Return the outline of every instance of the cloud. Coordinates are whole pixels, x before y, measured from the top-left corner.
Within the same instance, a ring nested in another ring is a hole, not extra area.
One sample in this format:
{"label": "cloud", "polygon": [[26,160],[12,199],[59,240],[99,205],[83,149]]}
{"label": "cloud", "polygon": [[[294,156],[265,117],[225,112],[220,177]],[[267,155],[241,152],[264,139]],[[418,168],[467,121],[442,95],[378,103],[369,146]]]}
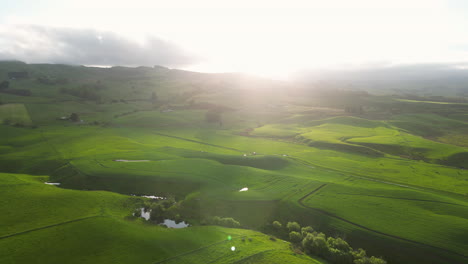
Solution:
{"label": "cloud", "polygon": [[198,62],[197,58],[182,49],[175,44],[156,37],[148,37],[141,43],[110,31],[100,31],[93,29],[64,28],[32,25],[0,25],[0,60],[19,60],[31,63],[56,63],[113,66],[117,65],[128,66],[147,66],[160,65],[172,67],[178,67]]}
{"label": "cloud", "polygon": [[383,80],[387,81],[424,80],[435,80],[468,78],[468,62],[460,61],[461,62],[441,63],[400,64],[396,64],[385,63],[373,65],[366,65],[366,67],[330,70],[303,71],[296,74],[296,79],[304,81],[323,80],[351,80],[370,81]]}

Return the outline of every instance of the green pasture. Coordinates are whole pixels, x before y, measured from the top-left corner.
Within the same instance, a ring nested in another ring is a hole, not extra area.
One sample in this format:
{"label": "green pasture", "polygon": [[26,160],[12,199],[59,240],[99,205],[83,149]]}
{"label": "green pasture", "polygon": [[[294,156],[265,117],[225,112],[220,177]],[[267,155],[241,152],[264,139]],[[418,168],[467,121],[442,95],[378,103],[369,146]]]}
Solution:
{"label": "green pasture", "polygon": [[423,241],[427,244],[457,252],[463,254],[468,250],[466,236],[468,232],[468,210],[468,203],[463,199],[455,199],[405,188],[391,187],[358,179],[350,179],[352,183],[334,184],[328,185],[315,194],[307,198],[304,203],[308,206],[324,210],[335,215],[374,230],[415,241]]}
{"label": "green pasture", "polygon": [[[348,95],[343,91],[328,93],[295,91],[290,94],[270,87],[271,83],[239,81],[234,77],[192,73],[161,68],[131,68],[117,67],[106,69],[57,65],[33,65],[0,63],[0,76],[13,69],[30,71],[31,79],[11,81],[11,89],[31,89],[32,96],[1,95],[0,120],[10,119],[14,123],[0,125],[0,232],[0,263],[207,263],[325,263],[303,255],[295,254],[283,240],[271,241],[267,235],[251,230],[198,225],[185,229],[173,230],[153,225],[130,216],[143,200],[128,194],[172,196],[200,219],[190,219],[196,224],[212,216],[233,217],[245,227],[263,230],[274,220],[299,222],[336,237],[344,237],[354,248],[363,247],[373,255],[381,255],[392,263],[464,263],[467,257],[468,195],[468,124],[466,105],[396,100],[390,97]],[[89,100],[60,92],[60,88],[79,89],[87,87],[100,96],[100,100]],[[207,123],[206,114],[214,105],[230,107],[221,113],[222,124]],[[53,78],[64,77],[69,81],[64,86],[40,84],[34,78],[45,75]],[[59,119],[76,112],[83,123]],[[349,107],[363,108],[362,113],[351,113]],[[46,181],[60,182],[60,187],[45,185]],[[157,94],[158,100],[150,101],[153,92]],[[23,123],[25,127],[15,126],[15,122]]]}
{"label": "green pasture", "polygon": [[26,108],[25,108],[24,104],[3,104],[5,105],[0,105],[0,121],[4,123],[9,122],[10,124],[14,124],[31,125],[32,123],[31,119]]}
{"label": "green pasture", "polygon": [[[219,259],[217,263],[229,263],[262,253],[268,249],[284,254],[288,251],[288,245],[281,240],[270,241],[266,235],[254,231],[213,227],[193,227],[175,230],[147,224],[134,218],[128,218],[133,210],[138,206],[140,199],[108,192],[68,190],[44,184],[48,177],[1,173],[0,178],[1,198],[3,202],[1,206],[2,213],[0,217],[2,224],[0,231],[0,263],[127,263],[144,262],[153,263],[188,258],[203,263],[206,259],[206,252],[211,252],[213,259]],[[301,263],[307,260],[316,261],[308,257],[297,257],[289,253],[283,258],[291,263]],[[236,246],[238,251],[232,252],[230,246]],[[242,242],[241,237],[253,239]],[[232,240],[227,240],[228,235],[233,236]]]}

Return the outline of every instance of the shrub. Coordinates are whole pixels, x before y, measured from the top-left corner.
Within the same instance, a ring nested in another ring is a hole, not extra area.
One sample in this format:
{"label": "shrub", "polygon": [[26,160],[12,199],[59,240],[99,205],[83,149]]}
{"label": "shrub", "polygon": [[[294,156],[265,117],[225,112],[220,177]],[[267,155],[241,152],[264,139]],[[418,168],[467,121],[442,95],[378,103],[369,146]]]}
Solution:
{"label": "shrub", "polygon": [[292,243],[297,243],[301,242],[302,238],[301,234],[300,233],[295,231],[291,231],[289,234],[289,238]]}
{"label": "shrub", "polygon": [[323,233],[319,233],[318,235],[314,237],[312,244],[311,252],[315,254],[315,255],[324,256],[328,253],[328,246],[326,241],[325,236]]}
{"label": "shrub", "polygon": [[0,90],[7,89],[9,88],[9,82],[7,81],[2,81],[0,84]]}
{"label": "shrub", "polygon": [[312,249],[312,247],[314,236],[312,234],[308,233],[303,239],[301,244],[302,244],[303,249],[308,253],[311,253]]}
{"label": "shrub", "polygon": [[354,264],[386,264],[387,262],[381,258],[378,258],[373,256],[369,258],[367,257],[365,257],[361,259],[354,260]]}
{"label": "shrub", "polygon": [[296,222],[288,222],[287,224],[287,228],[290,232],[293,231],[300,232],[301,230],[301,229],[300,225]]}
{"label": "shrub", "polygon": [[206,120],[206,121],[210,123],[221,122],[221,114],[217,111],[210,110],[208,111],[207,111],[205,116]]}
{"label": "shrub", "polygon": [[282,228],[282,224],[278,221],[274,221],[272,224],[272,226],[275,228],[273,229],[280,230]]}
{"label": "shrub", "polygon": [[347,242],[340,238],[337,238],[335,239],[331,237],[330,236],[327,240],[328,247],[336,249],[342,251],[347,252],[351,251],[351,248]]}
{"label": "shrub", "polygon": [[302,236],[306,236],[306,234],[311,233],[315,230],[312,227],[308,226],[304,227],[303,228],[302,226],[301,231]]}
{"label": "shrub", "polygon": [[235,228],[240,227],[240,223],[234,219],[232,218],[223,218],[216,216],[215,216],[210,220],[211,224],[223,226],[228,227],[233,227]]}
{"label": "shrub", "polygon": [[326,256],[329,261],[333,263],[342,264],[352,264],[353,260],[352,256],[349,252],[345,252],[334,248],[329,248]]}
{"label": "shrub", "polygon": [[3,120],[3,124],[6,125],[10,125],[12,122],[12,120],[8,118],[7,118]]}
{"label": "shrub", "polygon": [[80,121],[80,119],[77,113],[73,113],[71,114],[69,119],[74,122],[76,122]]}
{"label": "shrub", "polygon": [[133,214],[133,216],[137,217],[141,217],[141,210],[140,209],[136,209]]}

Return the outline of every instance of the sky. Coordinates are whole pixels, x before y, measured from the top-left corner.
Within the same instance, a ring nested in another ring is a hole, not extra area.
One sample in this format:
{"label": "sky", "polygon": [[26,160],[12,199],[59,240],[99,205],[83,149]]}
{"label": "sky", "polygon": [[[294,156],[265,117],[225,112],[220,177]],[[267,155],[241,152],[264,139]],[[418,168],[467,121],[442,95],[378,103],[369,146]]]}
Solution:
{"label": "sky", "polygon": [[468,56],[468,1],[460,0],[290,0],[286,1],[262,0],[238,0],[234,1],[212,0],[183,1],[135,0],[129,1],[107,0],[0,0],[0,59],[16,59],[31,63],[59,63],[110,66],[148,66],[159,65],[175,68],[208,72],[244,72],[274,78],[285,78],[299,71],[348,68],[353,69],[396,65],[433,63],[455,65],[466,65]]}

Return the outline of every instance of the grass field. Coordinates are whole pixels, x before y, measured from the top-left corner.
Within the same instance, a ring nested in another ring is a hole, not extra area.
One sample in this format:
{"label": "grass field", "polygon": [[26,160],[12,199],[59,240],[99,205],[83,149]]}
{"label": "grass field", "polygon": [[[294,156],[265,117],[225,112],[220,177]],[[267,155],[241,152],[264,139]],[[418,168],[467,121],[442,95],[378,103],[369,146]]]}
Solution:
{"label": "grass field", "polygon": [[[424,103],[387,97],[314,94],[260,88],[252,92],[227,78],[224,84],[212,76],[149,68],[118,68],[106,69],[52,65],[29,65],[32,76],[50,75],[68,77],[67,89],[89,89],[101,97],[97,101],[60,92],[60,86],[40,84],[33,78],[11,82],[12,89],[29,87],[33,96],[1,95],[0,118],[23,123],[24,127],[7,124],[0,125],[0,203],[0,263],[326,263],[293,252],[283,240],[271,241],[267,235],[251,230],[197,225],[212,216],[233,217],[244,227],[262,231],[272,220],[297,221],[333,236],[344,237],[355,248],[363,247],[372,255],[383,256],[390,263],[466,263],[468,248],[468,186],[467,109],[464,104]],[[166,229],[129,216],[143,201],[133,195],[173,196],[192,215],[195,226],[178,230]],[[206,111],[218,111],[222,122],[210,123],[206,121]],[[364,105],[364,113],[355,114],[345,111],[345,106],[355,106],[357,102]],[[58,119],[76,112],[82,122]],[[60,187],[45,185],[45,181],[60,182]],[[157,93],[158,100],[150,101],[153,92]],[[8,70],[0,62],[0,73]],[[233,235],[233,241],[226,240],[227,235]],[[124,162],[115,160],[143,161]]]}
{"label": "grass field", "polygon": [[5,105],[0,105],[0,119],[3,123],[8,122],[12,124],[14,124],[31,125],[32,123],[31,119],[26,108],[25,108],[24,104],[3,104]]}
{"label": "grass field", "polygon": [[[291,255],[288,244],[281,240],[273,242],[265,235],[254,231],[213,227],[193,227],[175,230],[147,224],[134,218],[125,221],[141,199],[102,191],[82,191],[68,190],[44,184],[48,177],[1,173],[0,178],[1,197],[2,201],[1,208],[3,213],[0,217],[2,224],[0,236],[0,263],[133,263],[137,262],[154,263],[180,262],[186,257],[197,259],[202,263],[206,260],[208,251],[218,263],[229,263],[261,254],[267,250],[283,254],[283,260],[292,263],[301,263],[314,260],[308,257]],[[237,246],[235,253],[230,250],[231,246]],[[242,242],[241,237],[253,239]],[[232,236],[233,240],[227,240],[228,235]]]}

